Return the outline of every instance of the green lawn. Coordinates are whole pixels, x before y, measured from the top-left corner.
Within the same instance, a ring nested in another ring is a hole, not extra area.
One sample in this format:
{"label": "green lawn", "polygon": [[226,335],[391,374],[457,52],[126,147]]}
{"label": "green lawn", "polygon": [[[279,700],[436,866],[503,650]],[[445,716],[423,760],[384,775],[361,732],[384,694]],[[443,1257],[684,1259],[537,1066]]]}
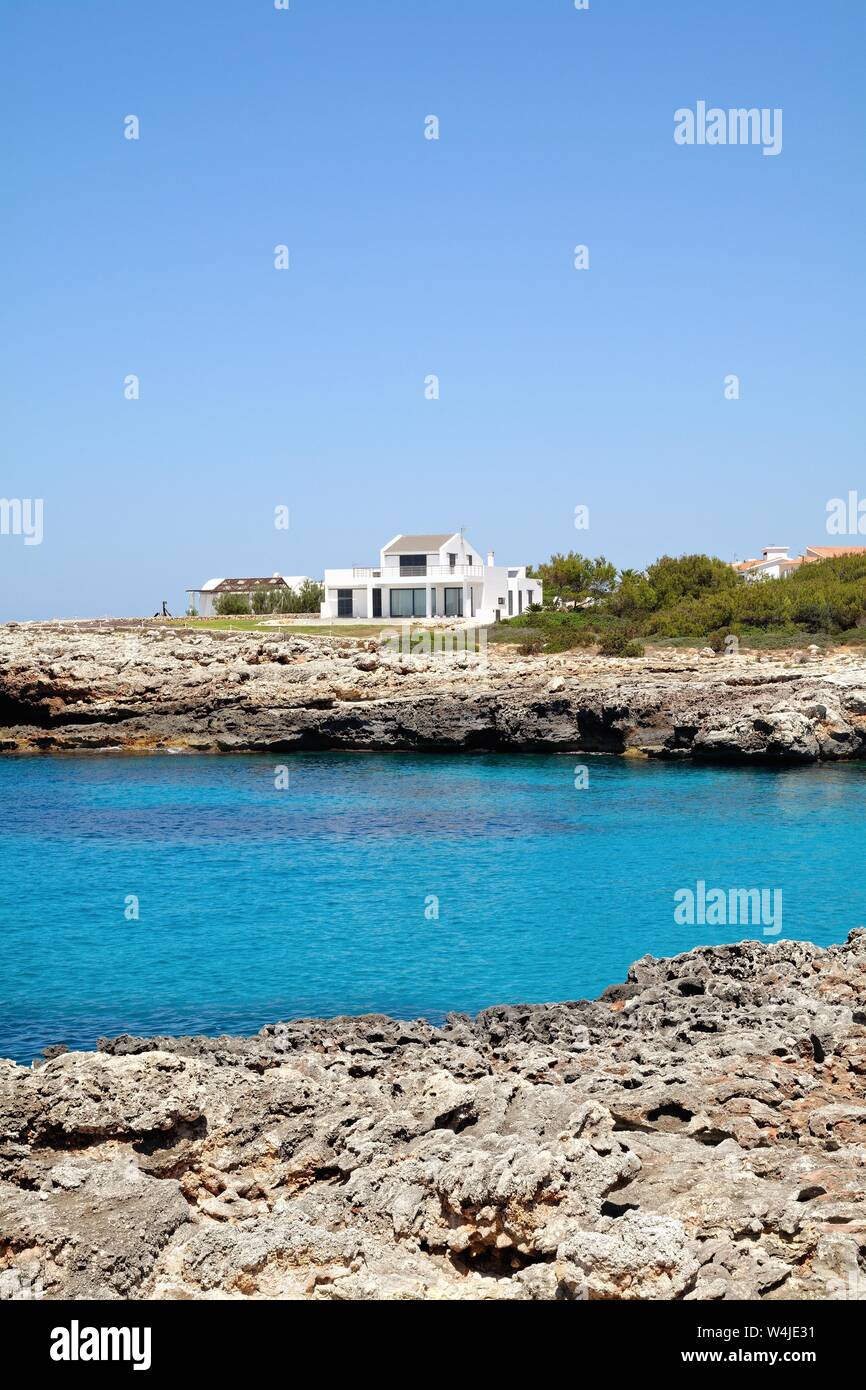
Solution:
{"label": "green lawn", "polygon": [[[256,632],[283,635],[317,636],[355,640],[379,639],[385,631],[397,631],[402,637],[402,626],[399,620],[388,621],[384,619],[376,624],[331,624],[326,621],[306,623],[301,622],[270,625],[267,615],[251,617],[231,616],[201,619],[174,619],[156,620],[160,625],[194,631],[231,632]],[[424,629],[412,630],[411,639],[415,640]]]}

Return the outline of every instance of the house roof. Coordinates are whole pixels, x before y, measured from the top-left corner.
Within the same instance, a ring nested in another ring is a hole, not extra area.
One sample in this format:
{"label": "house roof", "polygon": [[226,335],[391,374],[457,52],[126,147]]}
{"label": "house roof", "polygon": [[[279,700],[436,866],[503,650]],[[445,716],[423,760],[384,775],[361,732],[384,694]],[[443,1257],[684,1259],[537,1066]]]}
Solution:
{"label": "house roof", "polygon": [[809,546],[806,549],[806,559],[826,559],[849,555],[855,555],[866,554],[866,546],[831,546],[827,547]]}
{"label": "house roof", "polygon": [[446,533],[442,534],[405,534],[397,536],[385,549],[385,553],[392,553],[412,550],[425,553],[438,550],[457,533]]}
{"label": "house roof", "polygon": [[210,585],[205,586],[211,593],[237,593],[250,592],[260,589],[272,589],[282,587],[287,587],[285,579],[281,576],[277,575],[264,578],[227,578],[219,580],[211,590]]}

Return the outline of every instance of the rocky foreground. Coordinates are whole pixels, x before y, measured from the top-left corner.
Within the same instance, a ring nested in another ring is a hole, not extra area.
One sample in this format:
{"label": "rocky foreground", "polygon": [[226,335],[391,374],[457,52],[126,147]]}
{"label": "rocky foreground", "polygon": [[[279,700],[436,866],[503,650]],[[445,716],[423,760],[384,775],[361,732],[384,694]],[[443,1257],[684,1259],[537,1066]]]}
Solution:
{"label": "rocky foreground", "polygon": [[475,653],[441,656],[389,651],[380,641],[299,635],[287,627],[247,634],[149,624],[9,624],[0,629],[0,752],[79,750],[288,752],[315,749],[558,750],[773,762],[860,758],[866,755],[866,662],[862,654],[802,652],[724,656],[686,651],[660,651],[637,660],[604,658],[579,651],[558,656],[521,656],[517,648],[489,644],[485,662]]}
{"label": "rocky foreground", "polygon": [[0,1062],[0,1292],[8,1297],[394,1299],[856,1299],[866,1294],[866,930],[856,930],[845,945],[825,949],[789,941],[703,948],[667,961],[646,957],[597,1001],[489,1009],[475,1019],[456,1015],[441,1028],[378,1017],[276,1023],[254,1038],[117,1038],[94,1053],[61,1054],[32,1070]]}

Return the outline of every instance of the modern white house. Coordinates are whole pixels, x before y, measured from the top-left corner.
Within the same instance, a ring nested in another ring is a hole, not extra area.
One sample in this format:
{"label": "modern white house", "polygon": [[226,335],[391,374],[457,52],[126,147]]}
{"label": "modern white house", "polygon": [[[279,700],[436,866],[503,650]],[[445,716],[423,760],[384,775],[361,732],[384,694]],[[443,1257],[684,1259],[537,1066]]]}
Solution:
{"label": "modern white house", "polygon": [[321,618],[336,619],[409,620],[459,618],[484,624],[520,614],[532,604],[543,602],[541,581],[526,576],[526,566],[496,565],[493,551],[484,554],[460,531],[448,534],[398,534],[381,549],[378,565],[324,570],[325,595],[321,607]]}
{"label": "modern white house", "polygon": [[262,578],[217,578],[209,580],[199,589],[187,589],[188,601],[188,608],[201,617],[211,617],[217,614],[216,604],[220,596],[227,594],[241,594],[248,595],[251,602],[253,593],[257,590],[292,590],[297,592],[307,580],[307,576],[284,576],[276,573],[271,576]]}

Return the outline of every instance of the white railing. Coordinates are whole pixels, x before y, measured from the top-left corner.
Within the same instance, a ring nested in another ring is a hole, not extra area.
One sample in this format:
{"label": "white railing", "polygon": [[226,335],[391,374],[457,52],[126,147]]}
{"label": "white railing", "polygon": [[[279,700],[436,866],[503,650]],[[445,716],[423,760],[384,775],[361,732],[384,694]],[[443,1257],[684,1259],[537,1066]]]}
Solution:
{"label": "white railing", "polygon": [[485,568],[480,565],[433,566],[433,565],[408,567],[402,570],[397,565],[377,568],[371,567],[353,567],[351,576],[355,579],[371,579],[380,580],[384,583],[394,583],[415,578],[441,581],[450,579],[483,578]]}

